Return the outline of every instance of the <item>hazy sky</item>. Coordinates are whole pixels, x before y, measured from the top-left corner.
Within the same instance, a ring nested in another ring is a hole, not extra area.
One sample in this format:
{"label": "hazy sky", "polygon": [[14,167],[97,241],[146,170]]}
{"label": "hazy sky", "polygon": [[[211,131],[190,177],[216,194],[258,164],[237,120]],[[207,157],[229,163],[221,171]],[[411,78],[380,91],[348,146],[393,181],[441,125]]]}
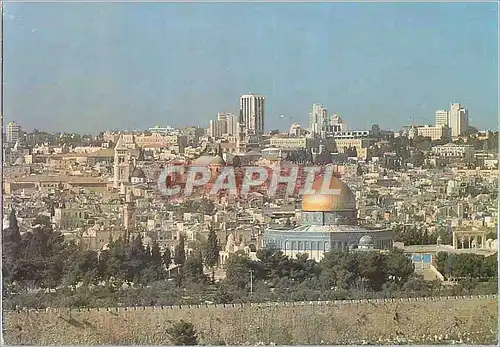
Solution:
{"label": "hazy sky", "polygon": [[[239,96],[248,92],[266,95],[266,129],[286,129],[293,120],[307,125],[307,115],[313,103],[322,103],[348,121],[351,128],[365,128],[376,122],[385,128],[397,129],[414,117],[417,123],[433,123],[436,109],[447,109],[450,102],[460,102],[468,108],[472,124],[480,128],[496,128],[498,115],[498,40],[496,4],[432,3],[321,3],[256,4],[244,3],[6,3],[4,16],[5,98],[5,119],[15,120],[28,129],[37,128],[52,131],[68,131],[95,132],[106,129],[141,129],[156,125],[207,125],[218,112],[238,112]],[[283,121],[281,114],[291,118]]]}

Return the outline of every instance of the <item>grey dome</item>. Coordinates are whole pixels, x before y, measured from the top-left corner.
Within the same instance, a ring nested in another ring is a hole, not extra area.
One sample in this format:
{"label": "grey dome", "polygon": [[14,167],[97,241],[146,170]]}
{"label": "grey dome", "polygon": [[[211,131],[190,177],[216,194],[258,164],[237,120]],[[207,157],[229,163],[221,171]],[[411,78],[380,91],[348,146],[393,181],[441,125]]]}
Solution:
{"label": "grey dome", "polygon": [[146,176],[143,170],[137,167],[135,167],[131,175],[131,178],[135,178],[146,179]]}
{"label": "grey dome", "polygon": [[224,165],[225,163],[224,159],[221,156],[217,155],[215,156],[202,156],[193,161],[193,165],[198,165],[203,166],[208,165],[206,166],[215,165]]}

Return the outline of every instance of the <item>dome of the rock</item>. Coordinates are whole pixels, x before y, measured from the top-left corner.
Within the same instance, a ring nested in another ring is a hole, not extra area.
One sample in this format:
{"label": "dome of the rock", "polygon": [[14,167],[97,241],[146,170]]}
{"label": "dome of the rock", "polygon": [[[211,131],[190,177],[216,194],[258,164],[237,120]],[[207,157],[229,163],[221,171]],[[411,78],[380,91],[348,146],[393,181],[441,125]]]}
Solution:
{"label": "dome of the rock", "polygon": [[[309,212],[329,212],[351,210],[356,210],[356,203],[355,196],[351,190],[346,184],[336,177],[332,177],[330,180],[330,184],[325,188],[323,184],[325,177],[318,177],[313,181],[312,189],[316,192],[312,193],[305,193],[302,202],[302,211]],[[337,190],[337,192],[328,192],[328,189],[333,190]]]}

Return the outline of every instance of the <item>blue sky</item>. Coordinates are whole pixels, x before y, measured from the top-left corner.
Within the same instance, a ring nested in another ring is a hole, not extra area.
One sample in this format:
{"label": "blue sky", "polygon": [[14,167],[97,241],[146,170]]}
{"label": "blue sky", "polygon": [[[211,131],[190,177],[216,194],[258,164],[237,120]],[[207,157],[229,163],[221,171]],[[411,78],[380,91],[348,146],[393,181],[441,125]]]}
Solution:
{"label": "blue sky", "polygon": [[[28,129],[37,128],[52,131],[96,132],[105,129],[141,129],[158,124],[175,126],[190,125],[208,126],[208,122],[219,112],[238,112],[239,95],[250,92],[266,95],[266,129],[287,128],[292,120],[305,124],[312,103],[322,103],[345,119],[351,128],[365,128],[376,122],[385,128],[397,129],[414,117],[417,123],[433,123],[436,109],[448,108],[450,102],[460,102],[468,108],[472,124],[480,128],[496,128],[498,116],[498,56],[497,5],[493,3],[258,3],[6,3],[4,16],[5,119],[15,120]],[[290,118],[280,119],[281,114]]]}

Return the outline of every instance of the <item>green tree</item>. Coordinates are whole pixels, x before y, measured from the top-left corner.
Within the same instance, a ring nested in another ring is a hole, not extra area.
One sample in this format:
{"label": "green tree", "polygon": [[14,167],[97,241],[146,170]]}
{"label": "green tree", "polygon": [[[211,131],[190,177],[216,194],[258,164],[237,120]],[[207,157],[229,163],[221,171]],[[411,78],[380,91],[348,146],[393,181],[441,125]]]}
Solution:
{"label": "green tree", "polygon": [[236,253],[234,254],[230,254],[225,264],[226,276],[225,281],[230,285],[241,289],[245,289],[249,283],[251,266],[251,261],[247,255],[243,254]]}
{"label": "green tree", "polygon": [[438,252],[435,257],[437,270],[446,277],[449,277],[451,273],[449,254],[450,253],[444,252]]}
{"label": "green tree", "polygon": [[170,248],[168,247],[166,247],[163,252],[162,257],[163,263],[167,269],[169,268],[172,262],[172,258]]}
{"label": "green tree", "polygon": [[167,329],[167,333],[170,339],[170,342],[174,345],[180,346],[191,345],[198,345],[198,338],[196,330],[193,324],[189,322],[183,321],[185,320],[181,320],[177,322],[173,322],[171,326]]}
{"label": "green tree", "polygon": [[493,254],[495,255],[489,255],[491,256],[484,257],[481,267],[481,273],[483,277],[487,278],[491,278],[498,279],[498,262],[497,253]]}
{"label": "green tree", "polygon": [[362,278],[366,280],[371,289],[375,291],[379,291],[382,289],[382,285],[387,282],[387,274],[385,270],[384,263],[384,256],[377,252],[367,252],[365,253],[358,253],[361,257],[360,273]]}
{"label": "green tree", "polygon": [[335,287],[338,289],[344,289],[346,290],[352,287],[357,281],[359,277],[359,253],[351,253],[346,250],[333,249],[325,254],[323,258],[320,262],[321,272],[319,278],[323,288],[328,290]]}
{"label": "green tree", "polygon": [[176,246],[174,252],[174,256],[173,260],[176,265],[180,265],[184,264],[186,260],[185,245],[185,239],[183,235],[181,234],[179,238],[178,244]]}
{"label": "green tree", "polygon": [[16,216],[14,208],[12,209],[9,216],[9,227],[3,231],[3,253],[2,251],[3,266],[2,270],[4,279],[7,283],[11,281],[11,277],[13,274],[14,268],[16,264],[21,245],[21,236]]}
{"label": "green tree", "polygon": [[406,283],[411,276],[413,275],[414,271],[414,266],[411,260],[402,250],[398,249],[392,249],[389,253],[385,255],[384,260],[385,271],[392,279],[392,281],[400,285]]}
{"label": "green tree", "polygon": [[76,257],[77,258],[73,260],[71,268],[67,275],[67,279],[66,280],[68,284],[74,285],[83,280],[85,286],[94,283],[99,279],[98,264],[98,256],[97,252],[90,250],[86,250],[88,251],[78,252]]}
{"label": "green tree", "polygon": [[155,240],[152,245],[149,251],[149,246],[146,250],[146,253],[150,252],[150,256],[145,259],[147,259],[145,267],[142,274],[142,278],[144,283],[149,283],[160,280],[165,279],[166,273],[163,263],[162,255],[160,249],[158,242]]}
{"label": "green tree", "polygon": [[142,238],[138,235],[125,247],[125,254],[124,269],[126,272],[126,280],[132,282],[137,283],[141,282],[142,272],[145,268],[147,263],[150,256],[146,251],[142,243]]}
{"label": "green tree", "polygon": [[124,268],[123,263],[125,259],[125,251],[122,238],[118,238],[118,239],[111,242],[109,244],[108,258],[106,266],[106,276],[109,280],[112,277],[116,279],[123,280],[125,279]]}
{"label": "green tree", "polygon": [[9,226],[4,232],[3,243],[4,245],[9,242],[15,243],[17,244],[20,242],[21,238],[20,230],[19,228],[15,209],[13,208],[10,213],[9,216]]}
{"label": "green tree", "polygon": [[317,278],[321,270],[317,262],[313,259],[309,259],[308,254],[297,254],[296,258],[290,260],[290,273],[289,278],[296,282],[301,283],[308,279]]}
{"label": "green tree", "polygon": [[151,250],[151,260],[156,264],[162,264],[162,256],[160,248],[158,242],[155,240],[152,245]]}
{"label": "green tree", "polygon": [[259,265],[260,265],[256,272],[256,278],[259,278],[271,281],[274,283],[278,281],[281,278],[290,276],[291,268],[291,263],[289,258],[280,250],[272,248],[263,248],[265,249],[258,250],[256,254],[257,258],[261,261]]}
{"label": "green tree", "polygon": [[65,244],[63,235],[59,231],[54,231],[47,216],[38,216],[34,222],[32,231],[25,234],[21,239],[19,246],[18,258],[10,274],[13,280],[22,283],[30,282],[39,287],[46,288],[54,288],[62,282],[65,270],[71,263],[67,261],[70,255],[67,251],[67,245]]}
{"label": "green tree", "polygon": [[418,150],[416,150],[411,156],[411,163],[412,163],[414,167],[420,167],[423,165],[424,161],[424,155],[422,151]]}
{"label": "green tree", "polygon": [[216,280],[215,279],[215,267],[218,263],[220,249],[217,237],[215,230],[211,228],[208,236],[205,253],[205,262],[206,266],[212,269],[212,281]]}
{"label": "green tree", "polygon": [[206,279],[203,270],[203,266],[202,255],[200,251],[196,251],[187,257],[185,262],[182,267],[182,277],[187,279],[193,282],[202,282]]}

